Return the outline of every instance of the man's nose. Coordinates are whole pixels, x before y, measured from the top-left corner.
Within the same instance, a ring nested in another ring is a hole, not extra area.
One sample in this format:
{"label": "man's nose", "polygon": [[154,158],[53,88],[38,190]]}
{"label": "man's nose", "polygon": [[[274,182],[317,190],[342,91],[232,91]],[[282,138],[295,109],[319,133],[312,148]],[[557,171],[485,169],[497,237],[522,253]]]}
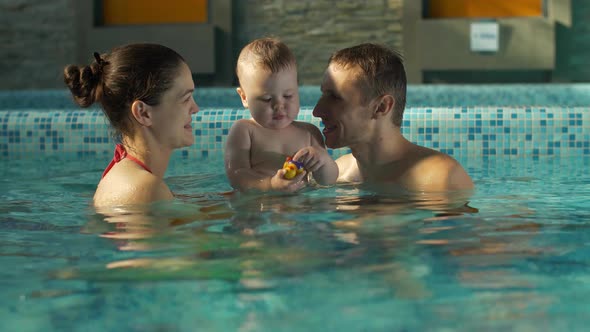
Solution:
{"label": "man's nose", "polygon": [[313,109],[312,114],[315,117],[320,117],[325,113],[322,110],[322,105],[321,107],[319,100],[318,102]]}

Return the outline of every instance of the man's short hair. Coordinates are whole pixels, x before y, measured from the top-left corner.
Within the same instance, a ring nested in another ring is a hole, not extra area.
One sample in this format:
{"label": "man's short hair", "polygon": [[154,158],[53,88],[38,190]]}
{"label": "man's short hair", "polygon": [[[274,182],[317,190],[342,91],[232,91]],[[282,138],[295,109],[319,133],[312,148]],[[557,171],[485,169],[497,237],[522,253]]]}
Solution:
{"label": "man's short hair", "polygon": [[364,43],[335,52],[330,58],[330,64],[334,63],[346,69],[356,67],[360,69],[358,76],[358,81],[363,89],[363,99],[366,104],[376,97],[388,94],[392,95],[395,100],[393,119],[395,125],[401,127],[406,101],[406,91],[407,81],[402,56],[397,52],[382,45],[369,43]]}
{"label": "man's short hair", "polygon": [[268,70],[272,73],[276,73],[289,67],[296,66],[296,60],[293,54],[286,44],[276,38],[270,37],[266,37],[264,38],[256,39],[246,45],[241,51],[238,58],[236,68],[236,73],[239,79],[244,66],[249,65],[262,68]]}

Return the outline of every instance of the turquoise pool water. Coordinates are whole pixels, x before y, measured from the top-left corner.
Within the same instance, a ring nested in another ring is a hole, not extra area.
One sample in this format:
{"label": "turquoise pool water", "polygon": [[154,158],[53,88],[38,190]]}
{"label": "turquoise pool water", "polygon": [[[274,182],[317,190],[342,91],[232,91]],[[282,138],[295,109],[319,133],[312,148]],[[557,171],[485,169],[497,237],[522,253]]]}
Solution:
{"label": "turquoise pool water", "polygon": [[457,331],[496,331],[583,330],[590,321],[587,314],[590,291],[590,216],[588,198],[590,194],[589,156],[539,156],[535,158],[504,156],[459,159],[476,181],[477,189],[467,205],[450,213],[439,205],[434,211],[425,207],[424,200],[405,202],[398,197],[378,195],[350,185],[311,189],[293,196],[235,197],[223,194],[229,189],[220,160],[174,159],[166,180],[182,201],[155,207],[149,215],[129,213],[106,220],[87,206],[107,158],[0,160],[0,239],[0,318],[3,328],[13,331]]}

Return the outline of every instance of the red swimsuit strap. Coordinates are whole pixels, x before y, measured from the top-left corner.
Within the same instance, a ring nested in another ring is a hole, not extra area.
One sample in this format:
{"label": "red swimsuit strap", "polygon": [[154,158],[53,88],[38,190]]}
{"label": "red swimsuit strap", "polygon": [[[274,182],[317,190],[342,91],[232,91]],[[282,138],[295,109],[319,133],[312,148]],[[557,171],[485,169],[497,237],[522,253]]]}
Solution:
{"label": "red swimsuit strap", "polygon": [[134,162],[141,167],[147,171],[151,173],[153,172],[143,163],[143,162],[136,158],[128,154],[123,145],[119,144],[117,144],[115,148],[114,154],[113,158],[103,173],[102,177],[105,178],[104,177],[116,163],[126,158]]}

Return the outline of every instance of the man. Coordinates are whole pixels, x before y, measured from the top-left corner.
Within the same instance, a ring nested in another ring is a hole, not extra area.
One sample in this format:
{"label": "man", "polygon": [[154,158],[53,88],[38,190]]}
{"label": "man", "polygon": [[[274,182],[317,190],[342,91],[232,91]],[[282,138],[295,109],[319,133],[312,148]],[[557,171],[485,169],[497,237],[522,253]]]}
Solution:
{"label": "man", "polygon": [[322,95],[313,111],[313,115],[322,119],[325,127],[323,131],[327,146],[331,148],[349,147],[352,152],[337,159],[339,170],[338,182],[362,182],[412,191],[434,192],[469,189],[473,188],[473,182],[461,165],[449,156],[431,149],[413,144],[402,136],[401,127],[406,97],[406,78],[405,71],[400,55],[384,46],[372,44],[363,44],[340,50],[331,56],[321,87]]}

